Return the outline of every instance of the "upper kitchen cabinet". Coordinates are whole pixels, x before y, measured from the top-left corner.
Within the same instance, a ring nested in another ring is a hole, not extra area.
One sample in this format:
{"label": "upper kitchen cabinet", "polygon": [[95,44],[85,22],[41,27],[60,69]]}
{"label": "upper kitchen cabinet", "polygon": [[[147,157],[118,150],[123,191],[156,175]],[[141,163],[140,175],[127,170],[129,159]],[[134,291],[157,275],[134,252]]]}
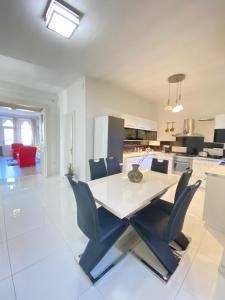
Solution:
{"label": "upper kitchen cabinet", "polygon": [[148,120],[150,119],[140,118],[135,116],[129,115],[123,115],[122,117],[124,118],[125,122],[124,127],[129,128],[133,128],[143,130],[153,131],[157,131],[157,123],[156,121]]}
{"label": "upper kitchen cabinet", "polygon": [[225,114],[218,114],[220,115],[216,115],[215,120],[215,129],[225,129]]}
{"label": "upper kitchen cabinet", "polygon": [[221,115],[217,115],[215,119],[215,123],[214,138],[214,142],[225,143],[225,114],[219,114]]}

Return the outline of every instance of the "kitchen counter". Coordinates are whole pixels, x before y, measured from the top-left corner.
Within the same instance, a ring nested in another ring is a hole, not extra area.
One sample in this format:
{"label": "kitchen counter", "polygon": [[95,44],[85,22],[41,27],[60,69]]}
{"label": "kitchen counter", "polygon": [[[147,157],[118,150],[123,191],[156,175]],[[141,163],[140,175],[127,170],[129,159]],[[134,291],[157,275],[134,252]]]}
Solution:
{"label": "kitchen counter", "polygon": [[224,177],[225,180],[225,166],[215,165],[217,166],[214,166],[208,170],[207,169],[206,175],[216,176],[220,177]]}
{"label": "kitchen counter", "polygon": [[192,158],[198,160],[213,161],[217,162],[218,160],[218,162],[222,159],[220,158],[215,158],[207,157],[195,156]]}
{"label": "kitchen counter", "polygon": [[[151,155],[162,155],[169,158],[173,158],[176,154],[179,155],[178,153],[172,153],[174,152],[167,153],[160,151],[153,151],[147,152],[143,151],[141,152],[135,152],[125,153],[123,154],[123,158],[136,157]],[[190,157],[192,158],[197,160],[212,161],[218,161],[218,162],[222,159],[218,158],[205,157],[197,156],[192,156]],[[185,155],[181,155],[185,157],[186,157]],[[186,156],[189,158],[190,156]]]}
{"label": "kitchen counter", "polygon": [[147,152],[143,151],[141,152],[135,152],[125,153],[123,154],[123,158],[136,157],[144,156],[153,155],[161,155],[165,156],[163,155],[170,157],[172,157],[176,154],[174,153],[166,153],[159,151],[153,151]]}

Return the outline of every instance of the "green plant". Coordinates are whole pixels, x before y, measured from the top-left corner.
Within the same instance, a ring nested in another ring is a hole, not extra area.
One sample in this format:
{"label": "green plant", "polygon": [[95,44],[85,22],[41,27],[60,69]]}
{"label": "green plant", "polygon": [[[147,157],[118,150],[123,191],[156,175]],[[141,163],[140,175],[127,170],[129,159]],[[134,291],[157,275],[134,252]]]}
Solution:
{"label": "green plant", "polygon": [[74,176],[75,173],[74,170],[72,163],[70,163],[67,167],[67,174],[65,175]]}

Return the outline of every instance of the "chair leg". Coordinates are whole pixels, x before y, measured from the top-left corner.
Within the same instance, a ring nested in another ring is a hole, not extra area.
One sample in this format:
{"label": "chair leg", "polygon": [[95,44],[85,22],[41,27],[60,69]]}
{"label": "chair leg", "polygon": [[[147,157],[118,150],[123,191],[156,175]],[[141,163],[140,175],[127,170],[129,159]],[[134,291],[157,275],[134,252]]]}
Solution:
{"label": "chair leg", "polygon": [[139,226],[134,222],[132,222],[132,225],[143,240],[150,249],[162,264],[167,270],[169,274],[173,274],[176,269],[178,265],[178,260],[174,255],[169,246],[166,242],[163,241],[153,237],[146,229],[140,228],[139,230]]}
{"label": "chair leg", "polygon": [[90,240],[83,253],[79,262],[80,265],[84,271],[88,276],[91,280],[93,282],[97,281],[92,277],[90,272],[94,269],[94,267],[98,264],[108,251],[118,239],[124,232],[127,229],[128,225],[127,223],[126,225],[122,227],[116,231],[108,238],[102,242],[95,242]]}
{"label": "chair leg", "polygon": [[176,238],[175,242],[184,250],[186,250],[187,246],[188,248],[189,242],[189,241],[185,235],[181,232],[177,238]]}

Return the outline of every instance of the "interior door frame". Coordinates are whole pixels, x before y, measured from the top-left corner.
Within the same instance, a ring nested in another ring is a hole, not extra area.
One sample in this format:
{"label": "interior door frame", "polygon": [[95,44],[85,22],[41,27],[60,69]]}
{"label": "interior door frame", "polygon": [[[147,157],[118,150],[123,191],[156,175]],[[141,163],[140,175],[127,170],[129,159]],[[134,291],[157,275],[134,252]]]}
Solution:
{"label": "interior door frame", "polygon": [[40,113],[41,118],[40,119],[41,124],[40,129],[41,127],[40,138],[40,145],[42,150],[43,148],[43,155],[40,160],[41,168],[41,174],[45,177],[47,177],[48,173],[47,160],[47,141],[46,134],[47,136],[46,123],[46,109],[44,108],[43,107]]}
{"label": "interior door frame", "polygon": [[72,146],[71,144],[72,148],[71,150],[72,160],[72,164],[75,169],[76,161],[76,149],[75,151],[76,147],[75,148],[76,144],[76,111],[73,111],[72,116]]}

